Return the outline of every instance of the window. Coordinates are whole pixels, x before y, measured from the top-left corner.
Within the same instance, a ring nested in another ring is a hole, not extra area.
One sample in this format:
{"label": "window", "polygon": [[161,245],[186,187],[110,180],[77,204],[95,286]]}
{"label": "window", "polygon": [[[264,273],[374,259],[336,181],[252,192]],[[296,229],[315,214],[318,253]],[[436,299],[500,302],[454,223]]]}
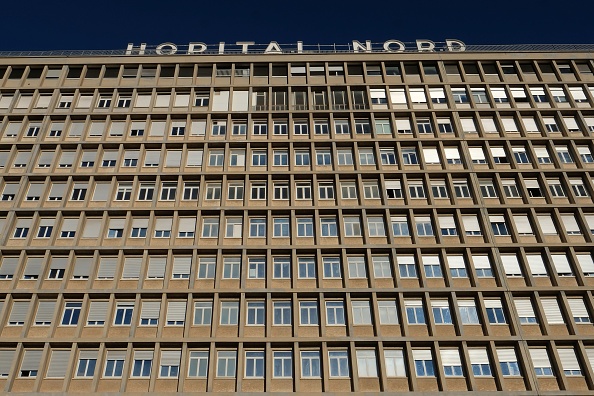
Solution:
{"label": "window", "polygon": [[[335,217],[323,217],[320,219],[321,227],[321,236],[326,237],[336,237],[337,235],[337,222]],[[356,218],[357,220],[358,222],[358,218]],[[345,226],[346,228],[346,223]]]}
{"label": "window", "polygon": [[222,150],[211,150],[209,153],[209,166],[223,166],[224,162],[224,151]]}
{"label": "window", "polygon": [[406,370],[404,361],[403,350],[386,349],[384,352],[384,358],[387,377],[406,377]]}
{"label": "window", "polygon": [[243,182],[230,182],[228,185],[228,195],[227,199],[234,200],[243,200],[244,196],[244,186]]}
{"label": "window", "polygon": [[263,326],[265,319],[265,301],[247,301],[247,320],[246,325],[256,325]]}
{"label": "window", "polygon": [[359,148],[359,161],[361,165],[375,165],[375,158],[374,153],[372,148]]}
{"label": "window", "polygon": [[298,257],[298,264],[299,278],[306,279],[316,279],[316,268],[315,261],[313,257]]}
{"label": "window", "polygon": [[134,351],[134,357],[131,377],[139,377],[146,378],[150,377],[152,365],[153,351]]}
{"label": "window", "polygon": [[199,183],[197,182],[185,182],[184,184],[183,191],[183,195],[182,199],[185,200],[198,200],[199,194]]}
{"label": "window", "polygon": [[408,184],[408,188],[409,192],[411,198],[415,199],[416,198],[426,198],[425,190],[424,189],[423,182],[421,181],[413,180],[409,180]]}
{"label": "window", "polygon": [[403,165],[404,164],[419,165],[418,156],[415,148],[402,148]]}
{"label": "window", "polygon": [[177,183],[165,182],[162,183],[161,191],[160,200],[165,201],[173,201],[176,199],[176,195]]}
{"label": "window", "polygon": [[506,236],[510,235],[505,220],[504,216],[489,216],[489,220],[494,235],[499,236]]}
{"label": "window", "polygon": [[264,279],[266,274],[266,266],[265,257],[250,257],[248,260],[248,279]]}
{"label": "window", "polygon": [[251,199],[256,200],[265,200],[266,198],[266,183],[259,183],[253,182],[251,186]]}
{"label": "window", "polygon": [[273,124],[273,134],[276,135],[287,135],[288,133],[288,126],[286,122],[281,122],[275,121]]}
{"label": "window", "polygon": [[353,319],[353,324],[360,325],[370,325],[372,324],[370,304],[369,301],[362,301],[356,300],[351,302]]}
{"label": "window", "polygon": [[321,376],[320,351],[301,351],[301,376],[304,378],[318,378]]}
{"label": "window", "polygon": [[394,300],[378,300],[377,305],[380,320],[380,324],[385,325],[393,325],[398,324],[398,315],[396,301]]}
{"label": "window", "polygon": [[97,359],[97,351],[80,351],[79,356],[76,372],[76,377],[85,378],[83,377],[91,378],[94,376]]}
{"label": "window", "polygon": [[130,325],[133,313],[134,303],[118,303],[116,306],[116,311],[114,321],[114,325]]}
{"label": "window", "polygon": [[314,236],[313,223],[313,218],[309,217],[299,217],[296,219],[297,225],[297,236],[300,237],[312,237]]}
{"label": "window", "polygon": [[372,256],[372,260],[374,272],[374,278],[392,278],[392,273],[390,260],[388,256]]}
{"label": "window", "polygon": [[357,199],[357,192],[356,183],[354,182],[341,182],[340,187],[341,185],[341,195],[342,199]]}
{"label": "window", "polygon": [[524,298],[521,299],[516,297],[513,301],[521,324],[534,324],[538,323],[534,311],[531,300]]}
{"label": "window", "polygon": [[503,187],[504,195],[508,198],[520,198],[521,194],[517,184],[516,180],[512,179],[503,179],[501,180]]}
{"label": "window", "polygon": [[161,356],[159,372],[159,378],[177,378],[179,374],[179,367],[180,363],[181,351],[179,350],[161,350]]}
{"label": "window", "polygon": [[367,279],[367,273],[365,259],[363,256],[348,256],[347,258],[349,273],[349,278],[356,278]]}
{"label": "window", "polygon": [[154,191],[155,187],[154,184],[141,183],[139,188],[138,199],[140,201],[150,201],[153,199]]}
{"label": "window", "polygon": [[220,325],[238,325],[239,307],[239,303],[235,301],[221,301]]}
{"label": "window", "polygon": [[551,364],[549,359],[548,354],[546,349],[534,348],[530,348],[529,350],[535,372],[536,376],[553,376],[553,372]]}
{"label": "window", "polygon": [[215,275],[216,261],[216,257],[199,257],[198,274],[198,279],[213,279]]}
{"label": "window", "polygon": [[501,300],[495,299],[485,299],[484,303],[486,308],[487,316],[490,324],[505,324],[506,320],[502,305]]}
{"label": "window", "polygon": [[299,301],[300,313],[300,325],[318,325],[318,321],[317,302],[315,301]]}
{"label": "window", "polygon": [[441,349],[440,352],[442,362],[445,376],[447,377],[451,377],[455,376],[459,377],[463,376],[462,366],[459,351],[455,349]]}
{"label": "window", "polygon": [[352,150],[348,149],[337,149],[337,153],[338,165],[354,165]]}
{"label": "window", "polygon": [[288,200],[289,198],[289,191],[288,184],[282,183],[274,183],[273,187],[274,191],[274,199],[277,200]]}
{"label": "window", "polygon": [[327,166],[332,165],[331,155],[331,151],[329,150],[316,150],[316,164],[320,166]]}
{"label": "window", "polygon": [[115,377],[117,378],[122,377],[123,370],[125,359],[126,351],[112,350],[108,350],[107,355],[104,372],[104,377]]}
{"label": "window", "polygon": [[380,149],[380,157],[382,165],[395,165],[397,164],[396,155],[394,149]]}
{"label": "window", "polygon": [[66,302],[65,305],[61,322],[61,325],[65,326],[76,325],[78,324],[79,319],[82,307],[82,303],[78,302]]}
{"label": "window", "polygon": [[434,365],[431,350],[413,350],[413,356],[415,367],[415,372],[418,377],[435,377],[435,372]]}
{"label": "window", "polygon": [[434,235],[430,217],[415,217],[415,225],[418,237],[419,236],[432,236]]}
{"label": "window", "polygon": [[267,164],[267,155],[266,151],[253,151],[252,154],[252,166],[266,166]]}
{"label": "window", "polygon": [[218,237],[219,229],[219,218],[203,218],[203,222],[202,235],[203,238],[216,238]]}
{"label": "window", "polygon": [[344,226],[345,236],[357,237],[362,235],[360,220],[359,216],[344,216],[343,219]]}
{"label": "window", "polygon": [[208,351],[189,351],[189,362],[188,377],[206,378],[208,371]]}
{"label": "window", "polygon": [[212,301],[197,301],[194,305],[194,320],[193,325],[210,325],[212,320]]}
{"label": "window", "polygon": [[336,134],[350,134],[350,129],[348,120],[346,120],[336,119],[334,125]]}
{"label": "window", "polygon": [[273,257],[273,278],[278,279],[291,279],[291,265],[289,257]]}
{"label": "window", "polygon": [[253,127],[253,134],[256,135],[267,135],[267,126],[269,126],[265,123],[259,122],[254,122]]}
{"label": "window", "polygon": [[364,181],[363,184],[364,198],[367,199],[378,199],[380,198],[379,187],[377,183],[378,182],[370,181]]}
{"label": "window", "polygon": [[237,355],[236,351],[218,351],[217,358],[217,377],[235,377],[236,373],[236,361]]}
{"label": "window", "polygon": [[339,257],[322,257],[323,270],[324,278],[334,278],[341,279],[341,265]]}
{"label": "window", "polygon": [[292,378],[292,351],[273,351],[273,378]]}
{"label": "window", "polygon": [[448,300],[431,300],[431,306],[434,319],[436,324],[452,324],[452,318]]}
{"label": "window", "polygon": [[219,183],[207,183],[206,188],[206,200],[220,200],[221,196],[221,184]]}
{"label": "window", "polygon": [[309,151],[306,151],[302,150],[300,151],[295,151],[294,155],[295,157],[295,165],[298,166],[309,166],[310,164],[310,156]]}
{"label": "window", "polygon": [[239,279],[240,276],[241,262],[239,257],[225,257],[223,260],[223,279]]}
{"label": "window", "polygon": [[287,166],[288,164],[288,151],[284,150],[274,150],[273,153],[273,162],[274,166]]}
{"label": "window", "polygon": [[408,324],[426,324],[422,300],[405,300],[405,308]]}
{"label": "window", "polygon": [[348,351],[344,350],[337,351],[331,350],[328,352],[329,358],[330,377],[344,377],[348,378],[349,376]]}
{"label": "window", "polygon": [[264,351],[245,351],[245,378],[264,378]]}
{"label": "window", "polygon": [[398,256],[397,260],[398,262],[399,273],[401,278],[417,278],[417,274],[414,256]]}
{"label": "window", "polygon": [[249,221],[250,237],[266,237],[266,218],[250,218]]}
{"label": "window", "polygon": [[289,237],[290,235],[290,223],[289,218],[273,218],[273,236],[276,237]]}
{"label": "window", "polygon": [[273,301],[273,325],[291,325],[292,321],[291,315],[292,317],[291,301]]}

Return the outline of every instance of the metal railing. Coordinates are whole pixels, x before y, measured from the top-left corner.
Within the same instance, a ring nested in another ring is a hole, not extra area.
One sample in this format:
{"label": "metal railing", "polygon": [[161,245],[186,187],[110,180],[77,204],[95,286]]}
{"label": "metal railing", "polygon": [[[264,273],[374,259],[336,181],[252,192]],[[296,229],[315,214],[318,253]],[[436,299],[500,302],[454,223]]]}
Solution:
{"label": "metal railing", "polygon": [[[38,51],[0,51],[0,57],[74,57],[113,56],[170,56],[158,54],[156,48],[147,46],[143,54],[139,54],[137,49],[130,51],[125,49],[115,50],[60,50]],[[594,44],[499,44],[497,45],[466,45],[466,52],[594,52]],[[303,45],[302,54],[354,53],[353,46],[349,44],[331,44],[325,45],[320,44],[316,45]],[[298,54],[296,43],[292,44],[279,44],[284,54]],[[246,53],[251,54],[263,54],[267,44],[255,44]],[[216,45],[208,45],[208,49],[196,55],[215,55],[219,53]],[[383,43],[372,43],[371,53],[384,53]],[[406,43],[406,53],[419,52],[415,43]],[[242,50],[238,48],[225,48],[224,54],[242,54]],[[436,42],[436,52],[447,51],[445,43]],[[188,46],[178,46],[177,54],[182,55],[186,53]]]}

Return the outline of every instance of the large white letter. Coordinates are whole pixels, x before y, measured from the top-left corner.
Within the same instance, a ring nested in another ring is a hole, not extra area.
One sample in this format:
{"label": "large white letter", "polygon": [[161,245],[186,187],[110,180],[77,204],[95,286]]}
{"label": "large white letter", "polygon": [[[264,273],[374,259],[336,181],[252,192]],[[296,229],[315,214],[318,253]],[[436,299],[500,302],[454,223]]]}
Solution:
{"label": "large white letter", "polygon": [[220,42],[219,45],[219,49],[218,53],[220,54],[224,54],[225,46],[225,42]]}
{"label": "large white letter", "polygon": [[244,53],[244,54],[248,52],[248,47],[249,45],[253,45],[256,43],[254,42],[236,42],[236,46],[237,45],[242,47],[242,53]]}
{"label": "large white letter", "polygon": [[353,47],[353,51],[355,52],[359,52],[359,50],[363,50],[365,52],[371,52],[372,50],[371,45],[371,41],[369,40],[366,41],[366,46],[363,46],[359,41],[355,40],[352,41]]}
{"label": "large white letter", "polygon": [[146,44],[147,43],[140,43],[142,44],[138,47],[134,47],[134,45],[133,43],[129,43],[127,47],[126,54],[127,55],[132,55],[134,50],[138,52],[135,52],[139,55],[141,55],[145,54]]}
{"label": "large white letter", "polygon": [[[404,52],[405,50],[405,45],[401,41],[395,40],[389,40],[384,43],[383,47],[385,52]],[[391,48],[393,46],[398,46],[395,49]]]}
{"label": "large white letter", "polygon": [[171,43],[162,43],[156,47],[156,53],[159,55],[172,55],[176,53],[177,51],[177,47],[175,44]]}
{"label": "large white letter", "polygon": [[206,51],[207,47],[208,46],[204,43],[200,42],[190,42],[188,46],[187,54],[197,54]]}
{"label": "large white letter", "polygon": [[446,39],[446,44],[449,52],[450,51],[458,52],[465,51],[466,49],[466,45],[462,41],[454,39]]}
{"label": "large white letter", "polygon": [[303,43],[302,41],[298,41],[297,44],[297,53],[303,53]]}
{"label": "large white letter", "polygon": [[270,43],[265,50],[264,53],[268,54],[269,53],[282,54],[282,51],[279,45],[276,41],[271,41]]}
{"label": "large white letter", "polygon": [[418,51],[423,52],[430,52],[434,51],[435,45],[434,41],[428,40],[416,40],[417,47]]}

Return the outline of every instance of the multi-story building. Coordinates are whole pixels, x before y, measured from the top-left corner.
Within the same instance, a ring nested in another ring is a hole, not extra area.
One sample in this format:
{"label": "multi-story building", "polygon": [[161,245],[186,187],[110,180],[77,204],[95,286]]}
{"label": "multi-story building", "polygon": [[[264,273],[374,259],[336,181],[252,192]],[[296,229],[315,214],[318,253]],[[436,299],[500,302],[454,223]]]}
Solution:
{"label": "multi-story building", "polygon": [[156,55],[78,54],[0,57],[0,388],[7,392],[286,391],[355,392],[498,391],[508,394],[591,394],[594,390],[594,204],[594,73],[594,48],[478,49],[464,51],[414,52]]}

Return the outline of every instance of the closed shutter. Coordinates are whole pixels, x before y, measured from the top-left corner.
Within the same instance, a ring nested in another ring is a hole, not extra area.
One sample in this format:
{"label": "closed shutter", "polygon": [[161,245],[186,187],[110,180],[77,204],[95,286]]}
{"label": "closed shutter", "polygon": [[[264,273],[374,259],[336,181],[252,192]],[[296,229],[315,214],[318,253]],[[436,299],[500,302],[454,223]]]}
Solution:
{"label": "closed shutter", "polygon": [[78,99],[76,107],[79,108],[89,108],[91,105],[93,100],[93,96],[91,95],[80,95],[80,96]]}
{"label": "closed shutter", "polygon": [[470,147],[469,150],[471,159],[475,161],[485,160],[485,155],[483,149],[480,147]]}
{"label": "closed shutter", "polygon": [[557,235],[557,231],[555,225],[551,216],[549,215],[537,215],[537,219],[543,234],[546,235]]}
{"label": "closed shutter", "polygon": [[161,301],[143,301],[142,304],[141,311],[140,315],[141,319],[153,319],[158,320],[160,315],[160,311]]}
{"label": "closed shutter", "polygon": [[68,135],[70,137],[81,137],[84,129],[84,122],[71,122],[70,127]]}
{"label": "closed shutter", "polygon": [[392,104],[406,104],[407,102],[404,88],[391,88],[390,91],[390,97]]}
{"label": "closed shutter", "polygon": [[158,279],[162,279],[164,278],[166,263],[166,257],[149,257],[149,262],[147,274],[147,278]]}
{"label": "closed shutter", "polygon": [[577,146],[577,150],[580,155],[590,155],[593,153],[589,150],[591,149],[587,146]]}
{"label": "closed shutter", "polygon": [[436,148],[423,148],[423,155],[426,163],[440,163],[439,156],[438,152]]}
{"label": "closed shutter", "polygon": [[97,360],[98,358],[98,350],[79,350],[79,359],[82,360]]}
{"label": "closed shutter", "polygon": [[105,128],[105,123],[103,122],[91,122],[89,130],[89,136],[102,136]]}
{"label": "closed shutter", "polygon": [[33,97],[32,95],[20,95],[15,105],[15,108],[22,109],[30,108],[29,107],[32,101]]}
{"label": "closed shutter", "polygon": [[228,91],[216,91],[214,93],[212,105],[212,110],[215,111],[228,111],[229,105],[229,96],[230,92]]}
{"label": "closed shutter", "polygon": [[512,348],[499,348],[498,347],[497,352],[498,359],[500,363],[517,362],[517,356],[515,350]]}
{"label": "closed shutter", "polygon": [[490,147],[490,151],[492,156],[495,157],[506,157],[506,153],[504,148],[502,147]]}
{"label": "closed shutter", "polygon": [[476,133],[477,131],[475,122],[473,118],[461,118],[460,120],[462,128],[462,130],[466,133]]}
{"label": "closed shutter", "polygon": [[27,263],[23,274],[23,277],[28,277],[33,276],[37,277],[40,275],[43,262],[43,257],[30,257],[27,259]]}
{"label": "closed shutter", "polygon": [[174,107],[187,107],[189,104],[190,99],[190,95],[188,94],[176,94],[175,96],[174,103]]}
{"label": "closed shutter", "polygon": [[203,156],[203,150],[199,150],[191,149],[187,151],[187,158],[186,162],[187,166],[202,166]]}
{"label": "closed shutter", "polygon": [[14,275],[19,262],[19,258],[17,257],[3,257],[2,259],[2,263],[0,267],[0,275],[5,276],[6,276],[10,275],[11,277]]}
{"label": "closed shutter", "polygon": [[530,254],[526,256],[530,270],[533,276],[547,276],[547,272],[542,256],[539,254]]}
{"label": "closed shutter", "polygon": [[161,151],[153,150],[146,150],[145,155],[144,166],[153,166],[156,164],[160,164],[160,161]]}
{"label": "closed shutter", "polygon": [[438,219],[440,228],[442,228],[455,229],[456,227],[455,221],[453,216],[451,215],[447,215],[449,216],[439,216]]}
{"label": "closed shutter", "polygon": [[576,102],[586,102],[587,98],[585,93],[582,87],[569,87],[569,90],[571,95]]}
{"label": "closed shutter", "polygon": [[31,156],[31,152],[29,151],[19,151],[14,162],[14,164],[23,164],[27,165],[30,161]]}
{"label": "closed shutter", "polygon": [[121,136],[124,134],[125,126],[125,122],[112,122],[110,126],[109,133],[110,136]]}
{"label": "closed shutter", "polygon": [[502,303],[500,299],[485,299],[484,302],[485,308],[502,308]]}
{"label": "closed shutter", "polygon": [[174,321],[185,321],[186,307],[186,301],[169,301],[167,309],[167,316],[166,318],[167,322]]}
{"label": "closed shutter", "polygon": [[140,154],[139,150],[126,150],[124,153],[124,159],[131,160],[138,160],[139,158],[139,154]]}
{"label": "closed shutter", "polygon": [[518,132],[518,128],[514,118],[503,117],[502,120],[503,126],[505,131],[508,132]]}
{"label": "closed shutter", "polygon": [[421,258],[423,265],[440,265],[440,261],[439,256],[434,255],[436,256],[430,255],[432,256],[423,255]]}
{"label": "closed shutter", "polygon": [[232,102],[231,111],[240,111],[244,112],[248,111],[248,106],[249,92],[247,91],[234,91],[232,97]]}
{"label": "closed shutter", "polygon": [[37,371],[43,354],[43,350],[37,349],[29,349],[24,351],[24,355],[21,366],[21,370],[26,371]]}
{"label": "closed shutter", "polygon": [[449,308],[449,304],[448,300],[431,300],[431,307],[440,307]]}
{"label": "closed shutter", "polygon": [[173,219],[169,217],[160,217],[162,218],[157,218],[155,222],[155,230],[158,231],[171,231]]}
{"label": "closed shutter", "polygon": [[543,348],[530,348],[529,351],[534,368],[550,368],[551,364],[548,355],[547,350]]}
{"label": "closed shutter", "polygon": [[85,222],[85,225],[82,237],[85,238],[98,238],[100,232],[102,219],[98,218],[87,218]]}
{"label": "closed shutter", "polygon": [[72,151],[63,151],[60,158],[59,163],[60,166],[71,166],[73,163],[76,156],[76,152]]}
{"label": "closed shutter", "polygon": [[567,233],[572,235],[581,234],[581,231],[576,219],[574,215],[570,214],[564,214],[566,215],[561,215],[561,218],[564,226]]}
{"label": "closed shutter", "polygon": [[39,158],[38,165],[40,166],[44,166],[51,165],[52,162],[55,154],[55,151],[42,151],[41,154]]}
{"label": "closed shutter", "polygon": [[164,350],[162,351],[161,352],[161,356],[160,365],[163,366],[179,366],[181,357],[181,351],[179,350]]}
{"label": "closed shutter", "polygon": [[537,158],[549,158],[549,153],[547,148],[545,147],[534,147],[535,155],[536,153]]}
{"label": "closed shutter", "polygon": [[481,122],[484,132],[489,133],[497,133],[498,131],[495,122],[493,118],[482,118],[481,116]]}
{"label": "closed shutter", "polygon": [[166,122],[164,121],[152,121],[151,124],[150,129],[149,136],[164,136],[165,132]]}
{"label": "closed shutter", "polygon": [[[423,305],[423,303],[421,299],[407,299],[409,300],[405,300],[404,305],[405,303],[405,307],[422,307]],[[432,303],[433,305],[433,300]],[[447,304],[447,301],[446,302]]]}
{"label": "closed shutter", "polygon": [[468,351],[469,356],[471,364],[475,365],[479,365],[490,364],[488,354],[486,349],[473,348],[469,348]]}
{"label": "closed shutter", "polygon": [[109,306],[109,301],[92,301],[90,304],[88,316],[87,321],[90,322],[106,322],[107,314]]}
{"label": "closed shutter", "polygon": [[117,257],[101,257],[97,277],[99,279],[114,279],[117,266]]}
{"label": "closed shutter", "polygon": [[445,99],[445,93],[443,89],[441,88],[429,88],[429,93],[431,98],[434,99]]}
{"label": "closed shutter", "polygon": [[491,87],[490,90],[492,95],[494,99],[507,99],[507,95],[504,87]]}
{"label": "closed shutter", "polygon": [[465,268],[465,261],[463,256],[459,255],[447,255],[446,258],[447,263],[449,268]]}
{"label": "closed shutter", "polygon": [[412,103],[426,103],[426,97],[425,92],[423,88],[409,88],[410,97]]}
{"label": "closed shutter", "polygon": [[7,183],[4,185],[3,194],[13,195],[16,195],[20,187],[20,184],[14,183]]}
{"label": "closed shutter", "polygon": [[107,201],[110,196],[110,192],[111,186],[110,182],[96,182],[95,185],[94,192],[92,198],[93,201]]}
{"label": "closed shutter", "polygon": [[2,94],[4,95],[0,95],[0,109],[5,109],[9,108],[14,96],[6,95]]}
{"label": "closed shutter", "polygon": [[572,348],[558,348],[557,351],[563,370],[574,370],[576,371],[581,370],[579,362],[574,349]]}
{"label": "closed shutter", "polygon": [[516,255],[501,255],[501,259],[506,275],[511,276],[521,276],[522,272]]}
{"label": "closed shutter", "polygon": [[109,229],[123,229],[125,224],[126,219],[124,218],[111,218],[109,221]]}
{"label": "closed shutter", "polygon": [[151,360],[153,359],[154,351],[152,350],[137,350],[135,351],[134,352],[134,360]]}
{"label": "closed shutter", "polygon": [[511,87],[510,90],[511,94],[514,99],[523,99],[527,97],[526,92],[524,89],[525,88],[517,87]]}
{"label": "closed shutter", "polygon": [[142,257],[126,257],[124,261],[124,266],[123,270],[122,279],[135,279],[139,278],[141,267],[142,261]]}
{"label": "closed shutter", "polygon": [[49,198],[57,198],[62,199],[65,193],[66,189],[66,183],[52,183],[50,191]]}
{"label": "closed shutter", "polygon": [[191,136],[204,136],[206,132],[206,121],[204,120],[193,120],[191,124],[190,135]]}
{"label": "closed shutter", "polygon": [[148,218],[133,218],[132,221],[132,228],[148,228],[148,224],[149,220]]}
{"label": "closed shutter", "polygon": [[107,353],[107,360],[125,360],[125,359],[127,355],[127,351],[125,350],[108,350]]}
{"label": "closed shutter", "polygon": [[13,137],[17,136],[20,131],[22,127],[22,123],[20,122],[9,122],[5,130],[4,135],[4,136],[9,137]]}
{"label": "closed shutter", "polygon": [[151,99],[151,95],[142,95],[138,94],[135,101],[134,107],[145,108],[146,108],[150,107]]}
{"label": "closed shutter", "polygon": [[171,99],[171,94],[159,93],[157,93],[156,101],[155,102],[154,107],[169,107],[169,106]]}
{"label": "closed shutter", "polygon": [[581,298],[568,298],[568,303],[573,317],[590,317],[587,308],[583,299]]}
{"label": "closed shutter", "polygon": [[195,232],[196,225],[197,221],[196,217],[183,217],[179,219],[178,231],[179,233],[184,232]]}
{"label": "closed shutter", "polygon": [[190,274],[191,265],[192,259],[190,256],[185,256],[181,257],[179,256],[175,256],[173,262],[173,275],[181,275]]}
{"label": "closed shutter", "polygon": [[513,218],[516,228],[517,231],[519,235],[532,235],[533,233],[528,216],[524,215],[514,215]]}
{"label": "closed shutter", "polygon": [[385,180],[385,185],[386,189],[395,189],[400,190],[401,188],[401,182],[398,180]]}
{"label": "closed shutter", "polygon": [[93,264],[93,257],[77,257],[75,261],[74,269],[73,274],[73,278],[86,279],[90,276],[91,271]]}
{"label": "closed shutter", "polygon": [[567,257],[565,254],[552,254],[551,257],[552,257],[552,261],[556,270],[557,273],[561,275],[571,275],[573,272]]}
{"label": "closed shutter", "polygon": [[579,131],[580,129],[575,118],[573,117],[563,117],[563,120],[566,126],[569,131]]}
{"label": "closed shutter", "polygon": [[181,165],[181,157],[182,151],[178,150],[167,150],[166,153],[166,157],[165,166],[170,167],[180,167]]}
{"label": "closed shutter", "polygon": [[457,303],[459,307],[475,307],[476,309],[476,305],[474,300],[467,300],[461,299],[463,300],[457,300]]}
{"label": "closed shutter", "polygon": [[586,276],[590,276],[594,275],[594,260],[591,254],[577,254],[576,257],[582,271]]}
{"label": "closed shutter", "polygon": [[397,259],[398,264],[407,265],[412,264],[414,265],[415,264],[415,260],[414,256],[404,255],[399,255],[398,254]]}
{"label": "closed shutter", "polygon": [[518,315],[520,318],[531,317],[535,317],[535,315],[532,303],[530,299],[519,299],[515,298],[513,301]]}
{"label": "closed shutter", "polygon": [[16,228],[31,228],[32,220],[31,218],[18,218],[16,222]]}
{"label": "closed shutter", "polygon": [[396,119],[396,124],[397,132],[402,133],[411,133],[411,127],[410,120],[408,119]]}
{"label": "closed shutter", "polygon": [[541,302],[547,322],[550,324],[564,324],[565,322],[558,303],[556,299],[549,299],[543,298],[545,299],[541,299]]}
{"label": "closed shutter", "polygon": [[524,125],[524,127],[527,132],[539,132],[539,129],[537,125],[536,120],[532,117],[522,117],[522,121]]}
{"label": "closed shutter", "polygon": [[51,358],[49,364],[49,366],[46,377],[50,378],[61,378],[65,377],[68,366],[70,355],[70,350],[53,350],[51,354]]}
{"label": "closed shutter", "polygon": [[50,269],[66,269],[68,261],[68,257],[51,257]]}
{"label": "closed shutter", "polygon": [[76,230],[78,226],[79,219],[78,218],[72,219],[74,218],[64,218],[62,222],[61,231],[76,231]]}
{"label": "closed shutter", "polygon": [[54,316],[55,309],[56,305],[56,300],[41,300],[38,302],[38,306],[35,318],[35,323],[44,323],[51,322]]}
{"label": "closed shutter", "polygon": [[460,153],[457,147],[445,147],[444,150],[446,159],[451,160],[456,159],[460,159]]}
{"label": "closed shutter", "polygon": [[412,351],[413,355],[413,359],[416,361],[423,361],[432,360],[432,354],[431,350],[420,350],[416,349]]}
{"label": "closed shutter", "polygon": [[11,322],[18,323],[25,322],[27,315],[30,301],[13,301],[12,307],[9,319],[9,325]]}
{"label": "closed shutter", "polygon": [[440,352],[441,359],[443,367],[444,366],[461,366],[461,360],[460,355],[458,350],[450,349],[441,349]]}
{"label": "closed shutter", "polygon": [[15,354],[15,350],[10,349],[11,350],[4,349],[0,351],[0,377],[8,377],[11,371],[11,368],[14,360]]}

